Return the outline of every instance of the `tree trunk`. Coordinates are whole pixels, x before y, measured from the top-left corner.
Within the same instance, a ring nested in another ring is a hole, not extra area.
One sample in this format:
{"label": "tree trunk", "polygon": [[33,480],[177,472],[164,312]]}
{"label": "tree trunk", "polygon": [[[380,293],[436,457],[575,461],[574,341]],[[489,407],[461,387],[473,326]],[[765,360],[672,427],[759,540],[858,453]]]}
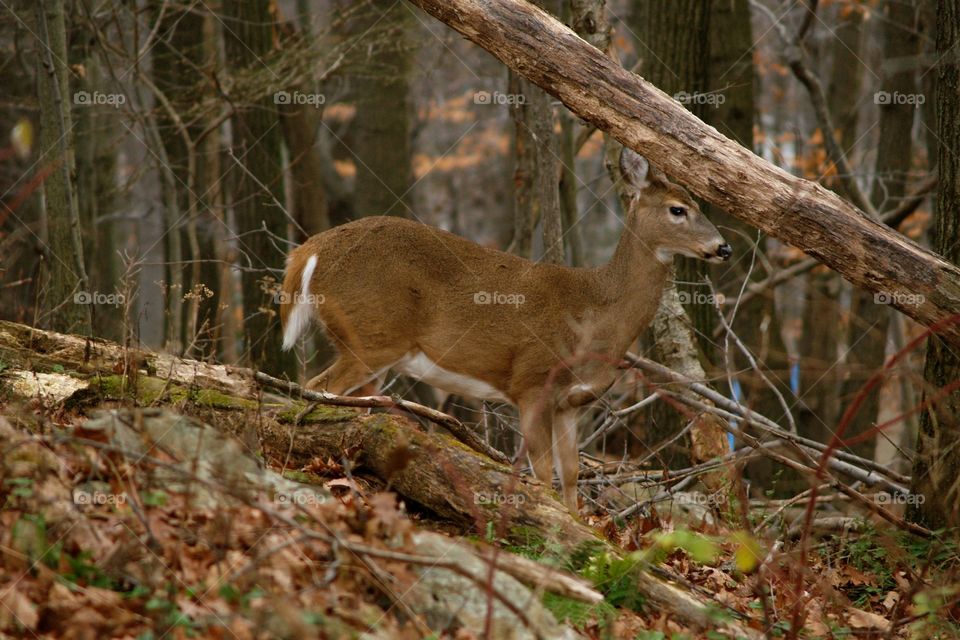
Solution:
{"label": "tree trunk", "polygon": [[[654,0],[633,3],[629,19],[631,29],[638,37],[637,52],[642,62],[642,76],[668,95],[674,96],[699,118],[703,118],[707,108],[707,71],[710,58],[710,3],[706,0]],[[698,302],[706,299],[703,281],[708,272],[708,264],[692,258],[678,257],[675,261],[675,276],[681,301],[698,339],[698,343],[708,362],[714,359],[715,351],[712,341],[715,312],[712,304]]]}
{"label": "tree trunk", "polygon": [[[924,373],[927,385],[922,402],[931,404],[921,413],[913,477],[912,493],[924,497],[924,503],[910,507],[910,518],[931,528],[960,526],[960,450],[957,445],[960,440],[960,390],[955,389],[944,397],[940,390],[947,385],[956,385],[960,377],[960,359],[955,346],[937,337],[931,337],[928,343]],[[937,130],[940,143],[938,157],[939,186],[934,234],[935,248],[956,264],[960,264],[960,175],[960,64],[956,56],[956,44],[960,38],[960,0],[939,0],[937,12],[937,51],[938,67],[937,90]]]}
{"label": "tree trunk", "polygon": [[[906,192],[906,177],[912,162],[912,128],[917,110],[914,104],[900,104],[892,100],[879,103],[879,139],[875,164],[875,181],[870,200],[879,212],[898,207]],[[871,376],[882,367],[885,359],[888,330],[890,325],[890,309],[879,301],[872,291],[854,290],[851,302],[849,344],[845,369],[847,374],[841,389],[842,402],[846,406],[852,403]],[[912,0],[885,0],[881,50],[884,56],[880,95],[901,96],[916,95],[917,68],[914,61],[919,53],[918,10]],[[855,437],[875,425],[879,409],[879,387],[864,396],[863,402],[846,429],[845,437]],[[851,447],[853,453],[873,460],[876,448],[876,438],[869,438]]]}
{"label": "tree trunk", "polygon": [[[242,277],[246,360],[257,367],[280,377],[286,374],[292,377],[295,371],[294,360],[291,353],[281,351],[281,332],[273,296],[279,277],[269,269],[281,269],[285,258],[283,240],[288,236],[285,213],[276,204],[284,201],[282,162],[282,130],[273,96],[269,95],[248,105],[239,105],[233,120],[233,146],[235,159],[243,167],[231,167],[235,177],[234,208],[239,234],[239,248],[245,268]],[[231,71],[238,73],[262,66],[272,50],[273,22],[270,0],[225,0],[224,5],[225,28],[224,33],[226,56]]]}
{"label": "tree trunk", "polygon": [[[630,29],[637,37],[636,47],[644,77],[667,94],[675,96],[701,118],[707,107],[700,99],[706,97],[706,74],[709,57],[709,6],[705,0],[656,0],[651,2],[634,2],[629,18]],[[704,262],[678,256],[674,263],[676,288],[665,289],[661,311],[671,311],[658,314],[649,332],[649,342],[653,345],[657,360],[666,363],[681,357],[699,357],[697,351],[713,355],[712,330],[715,312],[711,304],[701,303],[708,299],[701,284],[707,272]],[[650,434],[654,442],[667,441],[681,431],[686,423],[686,418],[666,402],[657,402],[650,409]],[[686,447],[677,447],[664,452],[663,461],[670,466],[686,464]],[[678,333],[686,339],[689,333],[694,337],[692,344],[683,343],[683,349],[670,337]],[[668,326],[674,323],[689,323],[692,331]],[[671,304],[683,303],[683,313],[678,314]]]}
{"label": "tree trunk", "polygon": [[[115,114],[89,107],[78,109],[76,115],[76,190],[85,264],[89,266],[90,289],[105,294],[129,293],[125,284],[119,281],[119,262],[114,234],[115,225],[112,220],[117,189],[115,182],[117,160],[115,140],[110,134],[115,128]],[[87,48],[89,38],[76,38],[82,43],[74,48],[86,71],[81,84],[82,90],[92,95],[96,92],[104,92],[107,85],[99,56]],[[94,335],[118,341],[123,339],[124,319],[119,307],[91,305]]]}
{"label": "tree trunk", "polygon": [[42,301],[46,321],[53,329],[88,334],[91,329],[92,296],[85,272],[79,215],[73,182],[75,171],[71,110],[72,94],[69,89],[64,7],[64,0],[37,0],[35,7],[37,42],[37,87],[40,116],[39,148],[41,153],[40,166],[53,169],[42,186],[42,209],[46,233],[46,259],[49,279]]}
{"label": "tree trunk", "polygon": [[[158,121],[167,158],[176,179],[175,186],[178,218],[184,216],[185,220],[169,231],[165,239],[168,244],[168,262],[166,266],[169,282],[179,284],[181,291],[172,290],[168,296],[167,343],[187,352],[216,355],[216,342],[212,337],[209,327],[215,316],[217,281],[211,280],[209,270],[202,268],[202,260],[214,259],[216,254],[213,241],[213,234],[218,223],[204,198],[210,189],[200,179],[213,177],[207,166],[207,155],[198,153],[195,142],[207,123],[200,121],[188,126],[179,119],[198,101],[197,93],[205,90],[204,77],[195,70],[208,68],[212,52],[208,50],[204,16],[193,10],[167,7],[163,15],[161,29],[162,37],[153,50],[153,73],[157,87],[164,95],[174,113],[158,108]],[[156,1],[154,10],[159,15],[163,2]]]}
{"label": "tree trunk", "polygon": [[[696,194],[771,235],[797,247],[840,272],[855,285],[889,294],[894,306],[923,324],[933,325],[960,313],[960,268],[863,215],[859,210],[824,188],[779,169],[716,132],[643,79],[623,69],[544,12],[520,0],[411,0],[550,92],[581,117],[613,135],[690,188]],[[937,325],[940,335],[951,344],[960,346],[960,326]]]}
{"label": "tree trunk", "polygon": [[354,34],[362,36],[362,43],[351,53],[363,57],[354,77],[356,110],[352,123],[356,171],[354,194],[354,216],[361,217],[377,215],[412,216],[410,205],[412,143],[411,136],[411,79],[415,42],[410,32],[416,24],[410,9],[390,0],[373,0],[363,14],[351,22]]}
{"label": "tree trunk", "polygon": [[298,241],[302,241],[311,236],[330,228],[330,222],[326,194],[323,186],[322,161],[316,143],[322,111],[309,104],[286,104],[281,107],[285,139],[289,152],[293,202],[292,213],[300,228],[297,231]]}
{"label": "tree trunk", "polygon": [[[542,229],[543,261],[558,264],[565,263],[562,215],[559,186],[561,174],[560,145],[554,130],[555,116],[552,104],[553,98],[535,84],[511,72],[508,97],[512,99],[511,110],[515,124],[515,199],[515,222],[514,251],[524,257],[531,258],[532,233],[539,223]],[[562,16],[562,3],[557,0],[534,0],[535,4],[554,16]],[[567,208],[570,203],[568,194]]]}

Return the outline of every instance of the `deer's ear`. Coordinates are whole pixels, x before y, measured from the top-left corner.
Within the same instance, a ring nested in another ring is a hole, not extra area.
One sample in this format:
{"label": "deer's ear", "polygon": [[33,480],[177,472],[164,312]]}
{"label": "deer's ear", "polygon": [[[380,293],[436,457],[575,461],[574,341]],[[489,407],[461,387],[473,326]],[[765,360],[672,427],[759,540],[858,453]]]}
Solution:
{"label": "deer's ear", "polygon": [[638,192],[648,188],[651,184],[663,182],[665,178],[664,174],[650,165],[649,161],[637,152],[627,147],[623,147],[620,155],[619,164],[620,171],[627,184]]}

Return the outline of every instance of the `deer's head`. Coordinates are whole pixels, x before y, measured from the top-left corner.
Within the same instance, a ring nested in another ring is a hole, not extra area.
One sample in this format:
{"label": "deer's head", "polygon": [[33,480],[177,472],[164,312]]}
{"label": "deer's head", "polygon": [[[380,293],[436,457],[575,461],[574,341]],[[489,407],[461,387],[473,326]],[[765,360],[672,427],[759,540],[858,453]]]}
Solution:
{"label": "deer's head", "polygon": [[698,205],[684,188],[669,181],[664,173],[653,167],[645,158],[629,148],[624,147],[619,162],[621,173],[626,184],[629,198],[628,224],[631,228],[626,231],[636,233],[640,240],[656,252],[657,257],[661,262],[669,263],[674,255],[678,254],[714,262],[725,262],[732,254],[732,249],[715,227],[701,212]]}

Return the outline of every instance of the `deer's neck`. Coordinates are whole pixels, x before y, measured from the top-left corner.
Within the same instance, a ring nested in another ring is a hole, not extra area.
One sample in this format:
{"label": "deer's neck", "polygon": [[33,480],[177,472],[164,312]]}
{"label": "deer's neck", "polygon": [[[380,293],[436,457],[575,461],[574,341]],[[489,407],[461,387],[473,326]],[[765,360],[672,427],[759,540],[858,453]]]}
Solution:
{"label": "deer's neck", "polygon": [[670,272],[670,265],[659,260],[654,247],[644,241],[643,234],[630,230],[638,227],[629,221],[610,262],[598,270],[606,298],[615,310],[618,320],[616,327],[612,327],[618,337],[618,341],[628,345],[651,322],[660,302],[662,291]]}

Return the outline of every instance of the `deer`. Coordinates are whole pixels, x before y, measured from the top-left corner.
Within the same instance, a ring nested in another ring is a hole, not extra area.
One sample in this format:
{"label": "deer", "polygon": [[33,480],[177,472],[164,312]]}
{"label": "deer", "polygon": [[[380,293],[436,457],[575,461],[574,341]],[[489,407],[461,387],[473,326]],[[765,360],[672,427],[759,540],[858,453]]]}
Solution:
{"label": "deer", "polygon": [[376,387],[389,369],[413,377],[447,392],[516,406],[534,477],[551,487],[555,456],[564,505],[577,515],[579,458],[576,410],[599,398],[617,379],[617,368],[630,346],[652,322],[676,254],[722,263],[730,258],[733,250],[683,187],[673,183],[639,154],[625,147],[618,160],[627,202],[624,229],[609,263],[589,268],[542,263],[480,245],[449,232],[406,218],[377,216],[362,218],[312,236],[289,254],[279,298],[284,350],[292,348],[314,319],[321,323],[339,354],[333,364],[305,384],[307,389],[345,395]]}

